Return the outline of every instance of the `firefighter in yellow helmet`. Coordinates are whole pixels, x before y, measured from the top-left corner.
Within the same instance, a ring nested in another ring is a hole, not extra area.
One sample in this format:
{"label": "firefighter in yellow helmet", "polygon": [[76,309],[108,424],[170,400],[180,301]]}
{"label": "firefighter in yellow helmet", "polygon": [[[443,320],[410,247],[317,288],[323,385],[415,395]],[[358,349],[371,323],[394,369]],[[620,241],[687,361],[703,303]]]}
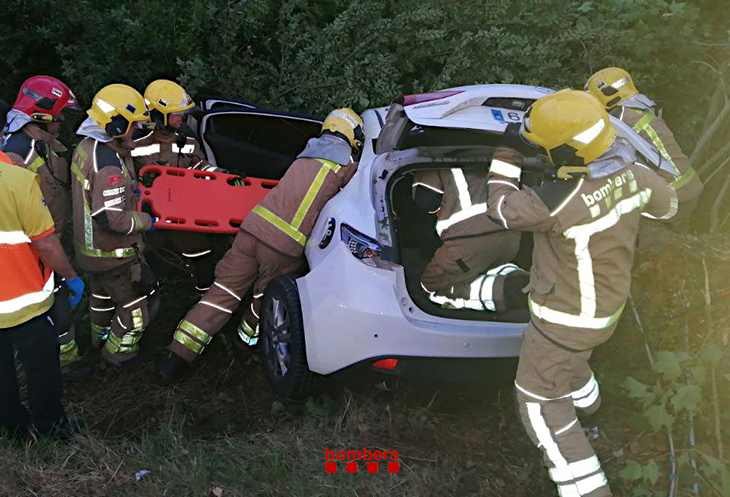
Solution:
{"label": "firefighter in yellow helmet", "polygon": [[74,179],[72,186],[74,234],[77,264],[89,274],[91,291],[89,302],[93,345],[104,346],[102,356],[114,365],[131,364],[138,352],[138,343],[150,319],[150,294],[156,280],[142,258],[143,246],[142,232],[151,230],[155,220],[150,215],[135,211],[136,176],[131,155],[134,131],[149,120],[149,113],[143,97],[133,88],[120,84],[112,84],[101,89],[94,97],[86,119],[76,133],[84,137],[75,150],[70,168]]}
{"label": "firefighter in yellow helmet", "polygon": [[195,359],[234,313],[249,290],[253,288],[253,300],[239,328],[239,338],[252,346],[258,339],[258,311],[261,296],[268,282],[279,275],[297,272],[305,266],[304,247],[319,214],[324,205],[348,183],[355,173],[358,165],[353,157],[357,158],[362,147],[363,125],[361,118],[352,109],[339,109],[330,113],[325,120],[319,137],[310,139],[305,148],[291,165],[277,186],[246,217],[231,248],[217,265],[214,284],[178,325],[169,348],[172,353],[160,371],[160,376],[167,380],[173,379],[185,365]]}
{"label": "firefighter in yellow helmet", "polygon": [[[194,101],[181,86],[172,81],[161,79],[149,84],[145,91],[144,96],[149,108],[153,129],[134,141],[134,148],[131,153],[138,172],[144,165],[155,164],[196,170],[228,172],[209,164],[202,149],[193,132],[185,122],[188,113],[194,109]],[[205,292],[213,282],[215,264],[218,258],[214,252],[214,236],[202,233],[160,231],[151,235],[149,240],[151,247],[159,248],[169,243],[192,267],[196,291]]]}
{"label": "firefighter in yellow helmet", "polygon": [[630,126],[657,149],[662,156],[674,169],[676,177],[666,176],[677,192],[680,206],[678,214],[669,224],[682,231],[688,230],[692,213],[696,206],[703,189],[702,181],[691,166],[688,159],[677,142],[672,132],[662,118],[656,114],[656,103],[638,91],[629,73],[621,68],[609,67],[599,71],[589,78],[584,89],[594,95],[610,113]]}
{"label": "firefighter in yellow helmet", "polygon": [[533,146],[536,153],[546,154],[557,173],[535,188],[520,187],[521,168],[513,153],[499,149],[491,163],[489,177],[488,215],[506,229],[533,232],[534,246],[528,298],[532,321],[524,333],[515,385],[521,419],[531,439],[541,450],[551,478],[556,483],[560,495],[602,497],[612,495],[599,462],[583,432],[575,411],[594,412],[600,404],[599,387],[588,363],[593,349],[612,335],[629,293],[633,256],[640,215],[668,219],[677,211],[675,190],[649,168],[635,162],[635,150],[623,139],[618,137],[602,104],[584,91],[564,90],[539,99],[528,111],[520,130],[520,137]]}

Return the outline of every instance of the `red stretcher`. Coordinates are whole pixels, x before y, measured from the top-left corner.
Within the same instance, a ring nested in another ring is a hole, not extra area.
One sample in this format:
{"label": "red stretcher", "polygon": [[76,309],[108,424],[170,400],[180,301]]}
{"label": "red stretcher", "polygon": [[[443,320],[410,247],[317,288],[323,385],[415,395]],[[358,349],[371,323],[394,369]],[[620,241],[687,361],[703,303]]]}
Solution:
{"label": "red stretcher", "polygon": [[242,179],[244,185],[234,185],[233,180],[241,180],[240,176],[216,172],[210,172],[155,165],[143,166],[139,173],[140,196],[136,210],[148,212],[160,219],[153,225],[159,229],[225,234],[237,234],[240,225],[251,210],[277,185],[279,181],[247,177]]}

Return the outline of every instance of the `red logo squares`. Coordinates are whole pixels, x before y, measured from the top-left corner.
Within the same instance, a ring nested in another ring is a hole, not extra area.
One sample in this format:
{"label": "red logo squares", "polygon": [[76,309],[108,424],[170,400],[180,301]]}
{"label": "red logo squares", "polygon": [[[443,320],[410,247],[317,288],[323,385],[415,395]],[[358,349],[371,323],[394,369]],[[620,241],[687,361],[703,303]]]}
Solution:
{"label": "red logo squares", "polygon": [[348,462],[346,465],[346,472],[349,473],[357,473],[358,471],[358,466],[356,462]]}
{"label": "red logo squares", "polygon": [[336,473],[337,471],[337,463],[335,462],[326,462],[325,467],[326,465],[325,469],[326,473]]}
{"label": "red logo squares", "polygon": [[388,462],[388,473],[399,473],[399,462]]}
{"label": "red logo squares", "polygon": [[370,473],[378,473],[378,462],[368,462],[367,465],[367,472]]}

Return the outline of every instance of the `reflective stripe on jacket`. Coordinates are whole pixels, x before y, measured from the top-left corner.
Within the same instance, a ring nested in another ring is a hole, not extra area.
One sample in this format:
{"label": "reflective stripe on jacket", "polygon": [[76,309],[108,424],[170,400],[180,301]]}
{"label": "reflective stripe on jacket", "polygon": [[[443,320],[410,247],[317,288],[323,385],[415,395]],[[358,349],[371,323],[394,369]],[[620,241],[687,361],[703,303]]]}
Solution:
{"label": "reflective stripe on jacket", "polygon": [[187,137],[181,147],[177,142],[178,134],[161,131],[153,131],[148,134],[134,141],[135,148],[131,152],[137,171],[145,165],[156,164],[189,169],[198,169],[208,171],[219,169],[209,164],[197,140],[193,137]]}
{"label": "reflective stripe on jacket", "polygon": [[[479,169],[469,169],[453,168],[449,170],[444,169],[423,171],[415,174],[412,186],[414,200],[423,193],[441,197],[437,201],[438,207],[436,211],[437,218],[436,231],[444,241],[455,238],[472,236],[505,230],[485,215],[487,210],[487,171]],[[421,188],[427,190],[418,192]]]}
{"label": "reflective stripe on jacket", "polygon": [[278,185],[254,208],[241,225],[242,230],[256,237],[270,247],[284,254],[297,257],[303,253],[304,247],[319,214],[326,203],[343,187],[347,184],[357,170],[357,164],[353,163],[343,166],[331,161],[320,159],[301,158],[293,162]]}
{"label": "reflective stripe on jacket", "polygon": [[632,128],[643,138],[654,146],[664,159],[670,163],[676,172],[677,178],[666,178],[677,191],[678,198],[681,203],[697,198],[702,193],[703,187],[701,180],[689,163],[689,159],[684,153],[665,121],[649,109],[643,110],[632,108],[618,107],[618,117]]}
{"label": "reflective stripe on jacket", "polygon": [[52,270],[43,264],[39,256],[32,248],[32,241],[54,233],[54,228],[52,218],[44,202],[36,175],[12,164],[9,158],[0,152],[0,233],[0,270],[3,280],[0,290],[0,329],[13,327],[45,312],[50,308],[53,302],[54,279]]}

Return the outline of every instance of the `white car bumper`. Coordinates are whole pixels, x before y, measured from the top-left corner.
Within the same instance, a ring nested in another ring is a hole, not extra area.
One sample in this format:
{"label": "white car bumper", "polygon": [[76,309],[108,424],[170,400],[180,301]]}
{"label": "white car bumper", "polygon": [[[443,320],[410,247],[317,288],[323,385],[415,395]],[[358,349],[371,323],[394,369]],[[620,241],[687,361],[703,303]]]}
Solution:
{"label": "white car bumper", "polygon": [[325,259],[297,282],[301,303],[309,369],[316,373],[326,375],[368,359],[384,357],[478,358],[517,357],[525,324],[456,320],[429,316],[428,320],[412,317],[407,314],[423,315],[408,298],[398,298],[396,290],[398,275],[395,271],[373,268],[354,258],[337,236]]}

